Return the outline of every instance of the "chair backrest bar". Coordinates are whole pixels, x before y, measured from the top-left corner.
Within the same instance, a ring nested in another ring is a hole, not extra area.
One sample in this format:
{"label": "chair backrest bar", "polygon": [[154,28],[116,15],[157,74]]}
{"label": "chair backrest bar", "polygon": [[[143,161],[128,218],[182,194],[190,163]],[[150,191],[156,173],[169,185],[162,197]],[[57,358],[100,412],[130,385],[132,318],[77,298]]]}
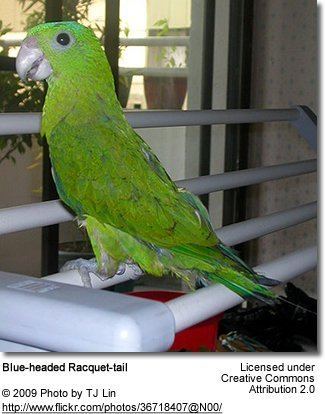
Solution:
{"label": "chair backrest bar", "polygon": [[[149,128],[204,125],[225,124],[260,123],[267,122],[290,122],[298,131],[303,137],[307,139],[312,148],[316,148],[317,144],[317,120],[315,115],[308,107],[297,107],[285,109],[238,109],[216,110],[197,110],[175,111],[126,111],[125,114],[127,119],[134,128]],[[26,134],[37,133],[40,131],[41,119],[41,113],[2,113],[0,116],[0,135],[21,134]]]}
{"label": "chair backrest bar", "polygon": [[[162,111],[158,110],[142,111],[125,111],[126,118],[134,128],[149,128],[164,127],[187,126],[203,125],[222,124],[247,123],[283,121],[291,122],[296,121],[299,117],[299,112],[297,108],[289,109],[266,109],[260,110],[252,109],[214,110],[198,110],[176,111]],[[2,113],[0,116],[0,135],[37,133],[40,131],[41,119],[41,113]]]}
{"label": "chair backrest bar", "polygon": [[[317,164],[316,160],[309,160],[286,164],[251,169],[231,172],[209,176],[204,176],[186,180],[176,181],[177,186],[186,188],[196,194],[205,194],[216,191],[254,184],[276,179],[298,175],[312,172],[316,170]],[[59,200],[50,201],[0,209],[0,235],[32,228],[50,225],[68,221],[73,219],[73,215],[63,205]]]}

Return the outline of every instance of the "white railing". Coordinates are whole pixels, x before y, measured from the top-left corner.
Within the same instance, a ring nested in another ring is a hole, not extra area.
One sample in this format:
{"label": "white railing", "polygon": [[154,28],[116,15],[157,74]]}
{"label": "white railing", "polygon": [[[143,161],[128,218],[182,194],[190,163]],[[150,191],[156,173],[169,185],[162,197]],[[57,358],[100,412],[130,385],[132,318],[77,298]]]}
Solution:
{"label": "white railing", "polygon": [[[189,47],[189,36],[147,36],[149,37],[135,38],[130,38],[122,37],[118,40],[121,46],[130,47],[142,47],[146,46],[151,47],[182,46]],[[188,69],[185,67],[179,68],[133,67],[119,67],[119,74],[125,76],[142,76],[165,77],[188,77]],[[20,46],[26,35],[25,31],[17,33],[9,33],[2,37],[0,37],[0,46],[7,47],[15,47]]]}
{"label": "white railing", "polygon": [[[317,214],[317,207],[316,202],[304,205],[275,213],[226,226],[215,231],[217,235],[222,241],[230,246],[251,240],[304,222],[315,218]],[[102,280],[94,276],[92,278],[92,286],[97,289],[101,289],[113,286],[122,282],[129,280],[137,279],[138,275],[134,271],[132,267],[128,267],[123,275],[116,275],[110,279]],[[68,271],[63,273],[58,273],[47,276],[46,279],[63,283],[72,284],[78,286],[82,286],[82,282],[78,271]]]}
{"label": "white railing", "polygon": [[188,70],[186,67],[176,68],[142,67],[125,67],[119,66],[119,74],[125,76],[140,76],[163,77],[169,77],[184,78],[188,76]]}
{"label": "white railing", "polygon": [[[189,36],[148,36],[146,37],[138,38],[124,37],[120,37],[119,42],[121,46],[131,47],[136,46],[140,47],[147,46],[153,46],[157,47],[166,46],[189,46]],[[0,38],[0,45],[4,47],[15,47],[20,46],[22,42],[26,36],[26,32],[16,32],[14,33],[10,32]]]}
{"label": "white railing", "polygon": [[[198,195],[223,190],[261,183],[267,181],[309,173],[316,171],[317,165],[316,159],[286,164],[251,169],[195,178],[194,179],[182,180],[176,182],[179,187],[185,188]],[[40,203],[36,203],[2,209],[0,211],[0,235],[30,229],[37,227],[51,225],[73,220],[73,215],[67,210],[59,200],[54,200]]]}
{"label": "white railing", "polygon": [[[316,126],[314,120],[308,117],[308,111],[302,107],[298,108],[263,110],[185,111],[159,111],[131,112],[125,113],[129,121],[135,128],[166,127],[185,125],[197,125],[227,123],[243,123],[280,121],[292,123],[308,140],[312,147],[316,147]],[[315,159],[265,167],[243,170],[179,181],[177,185],[184,187],[197,194],[202,194],[261,183],[266,181],[315,172],[318,165]],[[239,303],[242,299],[232,292],[222,286],[213,286],[171,301],[166,304],[173,317],[175,333]],[[316,202],[269,214],[268,216],[254,218],[216,230],[216,234],[227,244],[232,245],[253,239],[315,218],[317,213]],[[59,200],[8,208],[0,210],[0,235],[73,220],[73,216]],[[256,270],[284,282],[315,267],[317,263],[317,249],[313,246],[287,255],[267,264],[258,266]],[[22,133],[37,133],[40,127],[40,114],[0,114],[0,135]],[[106,281],[102,281],[94,276],[92,279],[93,287],[99,289],[138,277],[129,266],[123,275],[117,275]],[[72,285],[81,285],[80,275],[75,270],[48,276],[42,279],[51,283],[60,282]],[[12,290],[6,290],[6,295],[10,295]],[[10,302],[14,312],[15,302]],[[57,349],[52,345],[47,349]],[[29,340],[28,344],[36,345]],[[2,339],[13,339],[4,337]]]}
{"label": "white railing", "polygon": [[[149,128],[202,125],[223,124],[251,123],[264,122],[294,122],[298,120],[300,116],[299,108],[290,108],[288,109],[272,109],[266,110],[250,109],[238,110],[240,109],[226,110],[198,110],[176,111],[161,111],[157,110],[143,111],[126,111],[125,114],[127,119],[134,128]],[[0,113],[0,140],[2,135],[15,134],[26,134],[37,133],[40,131],[41,119],[41,113]]]}

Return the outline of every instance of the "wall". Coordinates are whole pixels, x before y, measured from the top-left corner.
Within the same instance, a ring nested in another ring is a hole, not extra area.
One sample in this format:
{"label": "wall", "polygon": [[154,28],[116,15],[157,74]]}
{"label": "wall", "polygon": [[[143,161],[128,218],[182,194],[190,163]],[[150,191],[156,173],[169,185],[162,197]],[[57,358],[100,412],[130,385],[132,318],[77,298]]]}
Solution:
{"label": "wall", "polygon": [[[317,5],[315,0],[255,0],[253,48],[252,93],[251,106],[258,108],[281,108],[299,104],[307,105],[317,114]],[[283,163],[315,158],[315,153],[290,125],[283,123],[270,123],[251,127],[250,155],[249,167],[253,167]],[[313,201],[317,198],[317,186],[315,173],[303,176],[266,183],[249,189],[248,217],[260,216]],[[262,238],[251,244],[251,254],[255,262],[262,263],[299,248],[311,245],[316,242],[316,221],[314,220]],[[316,295],[316,272],[310,272],[294,282],[312,294]]]}

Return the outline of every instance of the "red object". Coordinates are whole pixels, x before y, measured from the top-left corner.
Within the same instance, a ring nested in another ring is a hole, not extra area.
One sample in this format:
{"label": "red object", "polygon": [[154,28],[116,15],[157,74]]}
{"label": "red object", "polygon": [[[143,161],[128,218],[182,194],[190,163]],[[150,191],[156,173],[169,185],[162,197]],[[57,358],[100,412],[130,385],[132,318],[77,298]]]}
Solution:
{"label": "red object", "polygon": [[183,105],[185,98],[187,90],[187,78],[163,77],[158,77],[144,76],[144,90],[148,109],[181,109]]}
{"label": "red object", "polygon": [[[192,352],[207,351],[216,351],[216,343],[219,323],[222,318],[223,314],[219,314],[180,332],[175,335],[175,339],[170,351],[188,351]],[[142,291],[138,292],[130,292],[128,294],[161,302],[165,302],[186,294],[182,292],[166,291]]]}

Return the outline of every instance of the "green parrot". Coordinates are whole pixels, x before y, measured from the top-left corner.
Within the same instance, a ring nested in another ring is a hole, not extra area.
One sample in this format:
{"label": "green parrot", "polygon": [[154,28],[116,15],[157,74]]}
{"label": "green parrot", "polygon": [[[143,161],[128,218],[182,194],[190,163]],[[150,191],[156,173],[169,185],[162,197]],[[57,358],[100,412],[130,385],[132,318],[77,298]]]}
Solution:
{"label": "green parrot", "polygon": [[[207,211],[199,199],[190,192],[176,186],[150,148],[128,123],[116,96],[112,73],[99,40],[91,30],[75,22],[43,23],[30,30],[20,49],[16,62],[17,72],[22,79],[47,80],[48,88],[42,118],[41,134],[46,137],[49,146],[54,180],[61,200],[75,212],[81,224],[87,231],[96,257],[96,272],[99,277],[112,277],[126,263],[132,265],[141,272],[156,276],[172,274],[190,283],[196,276],[208,284],[221,283],[243,297],[253,296],[267,301],[274,298],[274,294],[264,286],[271,286],[276,282],[257,274],[237,256],[235,252],[220,241],[214,233]],[[86,286],[90,271],[94,273],[94,262],[88,264],[83,260],[77,260],[75,266],[80,272]]]}

